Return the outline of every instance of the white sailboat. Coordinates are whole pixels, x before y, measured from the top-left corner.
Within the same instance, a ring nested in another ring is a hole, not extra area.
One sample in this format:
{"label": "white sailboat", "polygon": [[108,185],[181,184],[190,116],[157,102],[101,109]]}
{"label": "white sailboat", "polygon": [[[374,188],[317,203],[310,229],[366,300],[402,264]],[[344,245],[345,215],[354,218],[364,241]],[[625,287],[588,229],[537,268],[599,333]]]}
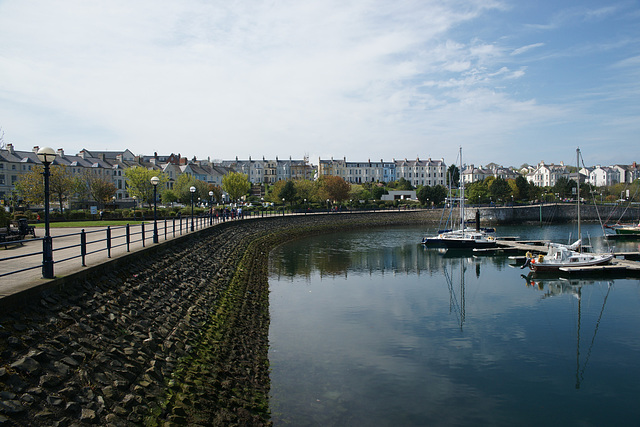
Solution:
{"label": "white sailboat", "polygon": [[[523,268],[528,265],[530,269],[536,272],[553,272],[565,267],[579,267],[603,265],[610,263],[613,258],[613,254],[605,253],[607,254],[588,253],[582,252],[581,236],[580,201],[580,191],[579,174],[577,184],[577,212],[578,234],[578,240],[571,245],[564,245],[550,242],[547,254],[545,255],[541,254],[536,257],[528,255]],[[580,164],[580,150],[579,147],[577,150],[578,172]]]}

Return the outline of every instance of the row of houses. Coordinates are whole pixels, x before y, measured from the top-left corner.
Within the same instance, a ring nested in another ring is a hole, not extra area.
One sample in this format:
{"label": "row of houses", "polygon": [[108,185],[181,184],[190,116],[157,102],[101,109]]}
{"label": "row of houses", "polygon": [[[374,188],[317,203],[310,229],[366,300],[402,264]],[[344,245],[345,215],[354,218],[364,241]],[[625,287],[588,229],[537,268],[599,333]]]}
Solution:
{"label": "row of houses", "polygon": [[346,157],[341,160],[323,160],[319,158],[318,165],[318,176],[339,176],[347,182],[354,184],[360,184],[368,182],[379,182],[386,183],[395,181],[402,178],[411,183],[413,187],[424,186],[446,185],[446,179],[447,167],[443,159],[435,160],[429,158],[425,160],[418,158],[414,160],[393,160],[387,163],[382,159],[378,162],[369,160],[365,162],[348,162]]}
{"label": "row of houses", "polygon": [[[128,168],[139,166],[164,172],[169,178],[166,188],[171,188],[181,174],[187,174],[207,183],[221,186],[223,176],[233,170],[246,174],[252,184],[259,189],[281,180],[298,179],[316,179],[321,176],[338,176],[353,184],[372,182],[389,183],[403,178],[415,187],[424,186],[447,185],[447,166],[443,159],[427,159],[378,161],[352,162],[345,158],[324,160],[319,157],[317,167],[309,163],[308,157],[301,160],[287,159],[261,159],[209,160],[188,159],[179,154],[142,156],[133,154],[130,150],[118,151],[91,151],[84,149],[76,155],[69,155],[59,148],[53,165],[64,165],[74,177],[89,173],[112,181],[116,188],[117,200],[129,199],[124,171]],[[463,168],[461,178],[466,185],[490,177],[499,177],[507,180],[523,176],[530,182],[542,187],[552,186],[562,177],[575,180],[575,171],[561,163],[557,165],[541,162],[537,165],[517,170],[492,163],[484,167],[468,165]],[[30,151],[15,150],[12,144],[6,144],[5,148],[0,148],[0,199],[5,199],[11,195],[20,176],[41,163],[36,154],[40,147],[35,147]],[[598,166],[580,169],[581,179],[598,187],[623,182],[629,183],[640,177],[640,169],[635,162],[630,165]]]}
{"label": "row of houses", "polygon": [[[630,183],[640,178],[640,168],[635,161],[630,165],[624,165],[584,167],[579,170],[580,174],[580,182],[586,182],[597,187],[608,186],[619,183]],[[541,162],[537,166],[526,168],[520,171],[528,180],[538,186],[545,187],[549,187],[554,186],[561,177],[576,180],[575,168],[570,168],[562,163],[558,165]]]}

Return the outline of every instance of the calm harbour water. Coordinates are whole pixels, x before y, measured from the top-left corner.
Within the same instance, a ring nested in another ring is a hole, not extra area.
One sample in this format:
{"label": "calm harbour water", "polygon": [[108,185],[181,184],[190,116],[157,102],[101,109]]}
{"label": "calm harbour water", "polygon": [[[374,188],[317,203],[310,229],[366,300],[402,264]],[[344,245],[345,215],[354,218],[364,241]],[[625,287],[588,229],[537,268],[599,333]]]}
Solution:
{"label": "calm harbour water", "polygon": [[[528,281],[521,276],[529,271],[510,266],[507,257],[474,257],[470,254],[446,254],[422,248],[418,243],[428,228],[418,227],[351,232],[300,239],[275,249],[270,256],[270,316],[271,409],[275,426],[376,426],[579,425],[583,426],[636,425],[640,417],[640,280],[631,279],[569,281],[548,279]],[[498,234],[566,242],[571,229],[567,226],[498,228]],[[594,236],[600,233],[596,226],[587,226],[582,229]],[[638,251],[638,241],[617,246]]]}

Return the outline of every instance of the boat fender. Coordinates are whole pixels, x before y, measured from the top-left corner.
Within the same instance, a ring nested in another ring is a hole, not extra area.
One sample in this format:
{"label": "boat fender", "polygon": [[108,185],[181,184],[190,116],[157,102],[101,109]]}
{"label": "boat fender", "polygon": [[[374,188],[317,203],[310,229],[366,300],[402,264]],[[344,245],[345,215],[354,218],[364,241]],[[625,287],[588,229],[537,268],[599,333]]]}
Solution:
{"label": "boat fender", "polygon": [[538,257],[538,262],[543,262],[544,258],[544,255],[540,254]]}

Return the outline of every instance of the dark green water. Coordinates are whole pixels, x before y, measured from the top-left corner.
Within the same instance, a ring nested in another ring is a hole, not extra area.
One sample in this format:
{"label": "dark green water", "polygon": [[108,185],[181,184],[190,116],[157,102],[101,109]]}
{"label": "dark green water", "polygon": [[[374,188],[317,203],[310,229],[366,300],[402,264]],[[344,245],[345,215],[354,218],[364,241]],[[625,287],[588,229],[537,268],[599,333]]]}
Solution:
{"label": "dark green water", "polygon": [[[270,317],[271,407],[275,426],[444,426],[637,425],[640,415],[640,280],[634,279],[572,281],[548,279],[528,282],[520,275],[528,271],[510,266],[508,258],[445,254],[419,246],[425,228],[399,228],[314,237],[295,241],[273,250],[270,263]],[[570,230],[567,225],[542,228],[499,228],[499,234],[567,242]],[[638,242],[617,245],[627,250],[638,250]],[[597,236],[598,227],[583,227],[583,231]]]}

